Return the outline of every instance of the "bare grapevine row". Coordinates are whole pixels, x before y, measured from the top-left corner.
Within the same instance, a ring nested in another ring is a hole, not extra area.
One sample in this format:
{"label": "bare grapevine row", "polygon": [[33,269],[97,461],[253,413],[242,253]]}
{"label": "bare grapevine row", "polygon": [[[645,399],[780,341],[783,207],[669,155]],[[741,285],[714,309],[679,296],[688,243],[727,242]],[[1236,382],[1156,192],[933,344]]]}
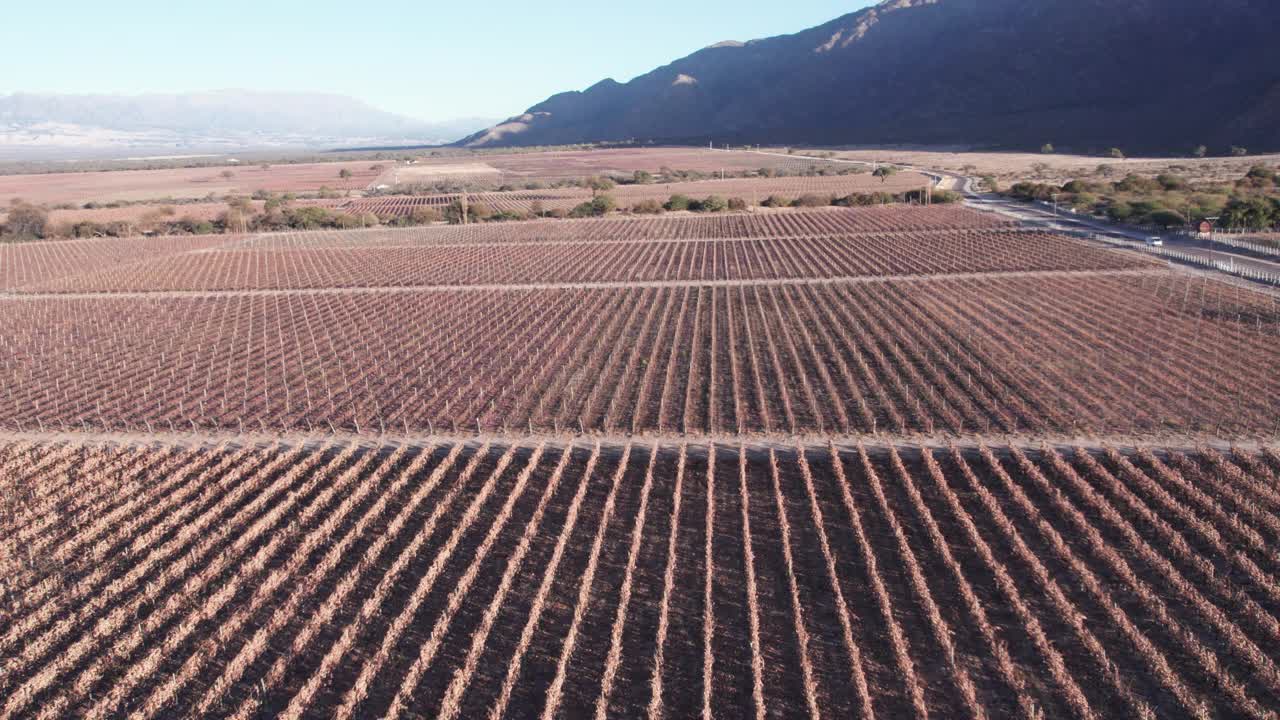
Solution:
{"label": "bare grapevine row", "polygon": [[1280,363],[1280,316],[1273,298],[1233,286],[1159,272],[1127,276],[1004,278],[777,286],[350,293],[176,298],[52,298],[4,301],[0,333],[0,424],[13,428],[250,429],[325,429],[425,431],[524,431],[686,434],[914,432],[939,433],[1272,433],[1276,428],[1280,378],[1259,369]]}
{"label": "bare grapevine row", "polygon": [[[394,717],[562,716],[901,717],[952,716],[1101,718],[1115,715],[1270,717],[1280,705],[1275,643],[1280,642],[1280,566],[1269,547],[1280,539],[1276,451],[1133,451],[1004,447],[952,448],[634,444],[369,444],[320,440],[259,446],[0,443],[0,502],[19,514],[57,506],[57,521],[3,537],[0,717]],[[64,464],[75,457],[83,472],[68,476]],[[20,489],[39,488],[34,506]]]}
{"label": "bare grapevine row", "polygon": [[193,290],[229,290],[564,283],[770,280],[1024,271],[1067,271],[1152,268],[1156,265],[1140,257],[1091,247],[1067,237],[1050,234],[983,230],[758,240],[677,241],[345,248],[316,248],[285,250],[237,249],[184,254],[25,287],[30,292],[135,292]]}
{"label": "bare grapevine row", "polygon": [[421,245],[492,244],[554,242],[633,242],[651,240],[747,239],[836,236],[861,233],[975,229],[1008,227],[1009,223],[995,215],[953,206],[921,207],[892,204],[872,207],[696,216],[673,216],[588,219],[566,222],[557,220],[356,231],[324,231],[260,235],[243,241],[242,246],[259,248],[340,247],[416,247]]}

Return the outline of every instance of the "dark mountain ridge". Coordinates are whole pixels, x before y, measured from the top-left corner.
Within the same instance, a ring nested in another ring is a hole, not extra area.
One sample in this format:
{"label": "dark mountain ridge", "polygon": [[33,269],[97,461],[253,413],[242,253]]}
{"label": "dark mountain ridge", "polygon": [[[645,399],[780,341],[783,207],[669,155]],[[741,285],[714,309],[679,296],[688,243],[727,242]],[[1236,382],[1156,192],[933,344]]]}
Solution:
{"label": "dark mountain ridge", "polygon": [[1280,3],[1264,0],[892,0],[802,32],[743,43],[718,43],[623,84],[607,79],[584,91],[557,94],[519,116],[460,142],[472,146],[553,144],[612,141],[832,144],[940,144],[1016,149],[1037,148],[1045,142],[1080,151],[1121,147],[1132,152],[1183,152],[1200,143],[1222,151],[1234,144],[1257,150],[1280,150],[1280,45],[1273,32],[1280,24]]}

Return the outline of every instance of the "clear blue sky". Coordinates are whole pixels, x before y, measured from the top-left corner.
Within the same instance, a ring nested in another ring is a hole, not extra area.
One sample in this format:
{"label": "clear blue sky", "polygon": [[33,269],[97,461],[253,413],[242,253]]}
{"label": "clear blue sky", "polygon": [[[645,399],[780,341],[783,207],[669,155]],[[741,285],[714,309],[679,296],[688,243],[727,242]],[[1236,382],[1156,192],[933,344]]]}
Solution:
{"label": "clear blue sky", "polygon": [[234,88],[334,92],[358,97],[387,110],[427,120],[514,114],[558,91],[583,88],[605,77],[626,80],[719,40],[739,40],[798,31],[872,4],[869,0],[790,0],[786,2],[743,3],[739,0],[652,0],[636,3],[498,0],[446,3],[437,0],[356,2],[278,0],[191,2],[184,0],[27,0],[6,4],[0,28],[0,95],[15,92],[100,93],[177,92]]}

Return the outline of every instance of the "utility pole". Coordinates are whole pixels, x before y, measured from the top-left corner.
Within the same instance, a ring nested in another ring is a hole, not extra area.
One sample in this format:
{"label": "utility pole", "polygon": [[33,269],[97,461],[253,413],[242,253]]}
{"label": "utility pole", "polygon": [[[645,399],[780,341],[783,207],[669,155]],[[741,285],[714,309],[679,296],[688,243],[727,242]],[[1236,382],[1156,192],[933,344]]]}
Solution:
{"label": "utility pole", "polygon": [[1210,233],[1210,246],[1211,260],[1216,252],[1216,238],[1217,222],[1221,216],[1205,217],[1211,224]]}
{"label": "utility pole", "polygon": [[1054,213],[1055,217],[1058,215],[1058,203],[1059,193],[1054,193],[1051,195],[1053,202]]}

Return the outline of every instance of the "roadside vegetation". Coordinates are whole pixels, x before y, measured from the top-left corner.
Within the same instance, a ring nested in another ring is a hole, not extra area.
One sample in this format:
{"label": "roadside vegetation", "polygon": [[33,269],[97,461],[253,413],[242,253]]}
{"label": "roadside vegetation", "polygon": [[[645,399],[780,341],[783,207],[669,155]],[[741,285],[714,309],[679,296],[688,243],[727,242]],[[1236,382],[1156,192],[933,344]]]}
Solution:
{"label": "roadside vegetation", "polygon": [[[547,208],[537,200],[522,208],[495,208],[484,202],[455,200],[445,206],[417,206],[406,212],[361,211],[311,204],[306,201],[342,198],[338,193],[325,189],[309,194],[258,192],[249,197],[231,196],[219,199],[227,206],[214,217],[201,217],[183,210],[184,202],[155,206],[128,220],[52,222],[49,211],[131,207],[127,204],[43,207],[15,199],[0,226],[0,241],[9,242],[53,238],[131,237],[145,235],[193,235],[308,230],[369,228],[378,226],[403,227],[448,223],[505,222],[544,218],[583,218],[619,214],[654,215],[670,212],[714,213],[749,211],[752,207],[784,208],[852,207],[899,203],[954,203],[962,199],[958,193],[937,189],[926,199],[921,191],[856,193],[844,195],[807,193],[796,197],[775,194],[748,199],[738,196],[672,194],[667,200],[648,198],[623,205],[611,191],[621,185],[654,183],[654,176],[641,171],[625,179],[597,176],[577,180],[570,186],[592,190],[592,198],[572,208]],[[677,173],[685,178],[699,173]],[[885,172],[879,176],[887,179],[893,172]]]}
{"label": "roadside vegetation", "polygon": [[1225,182],[1193,182],[1177,172],[1166,172],[1153,177],[1131,174],[1115,181],[1096,177],[1071,180],[1061,185],[1035,182],[1019,182],[1004,191],[1008,196],[1023,200],[1053,202],[1055,198],[1061,208],[1133,225],[1166,228],[1180,228],[1210,218],[1218,218],[1216,225],[1220,228],[1236,231],[1266,231],[1280,226],[1280,170],[1258,164],[1237,180]]}

